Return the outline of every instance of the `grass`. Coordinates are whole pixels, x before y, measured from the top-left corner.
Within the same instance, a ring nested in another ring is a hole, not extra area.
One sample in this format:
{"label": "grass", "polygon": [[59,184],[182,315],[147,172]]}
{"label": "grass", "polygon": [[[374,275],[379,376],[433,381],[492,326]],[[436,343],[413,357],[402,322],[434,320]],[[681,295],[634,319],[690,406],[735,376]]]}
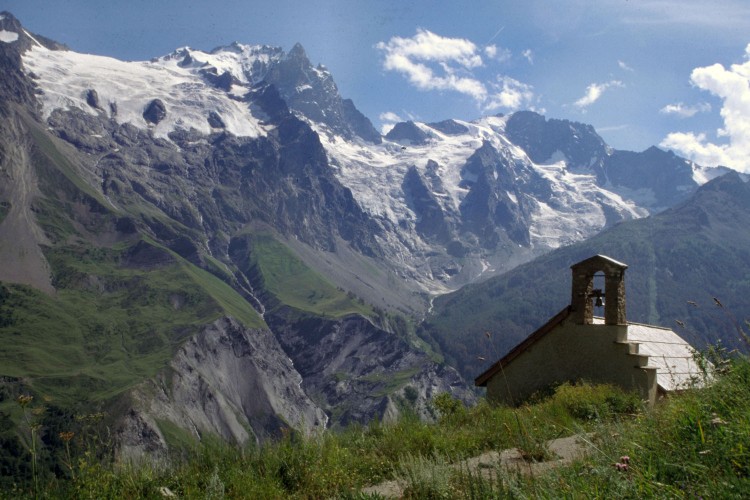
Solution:
{"label": "grass", "polygon": [[183,271],[187,273],[199,288],[208,293],[215,302],[219,304],[224,311],[237,319],[249,328],[262,328],[266,326],[262,319],[246,300],[227,284],[212,274],[187,262],[183,261],[182,264]]}
{"label": "grass", "polygon": [[78,173],[78,168],[72,164],[65,154],[63,154],[40,126],[32,120],[26,120],[25,122],[29,129],[36,145],[35,154],[35,159],[38,165],[43,165],[48,168],[50,173],[54,171],[60,173],[69,182],[75,187],[72,191],[77,190],[104,206],[108,205],[101,195],[82,179]]}
{"label": "grass", "polygon": [[[117,497],[140,498],[160,497],[165,488],[181,498],[227,497],[232,498],[368,498],[359,492],[366,486],[397,477],[405,483],[405,498],[503,498],[507,497],[642,498],[742,498],[750,492],[750,363],[745,357],[733,360],[711,388],[690,390],[664,401],[651,410],[642,408],[637,397],[612,387],[583,384],[559,386],[552,395],[520,408],[495,407],[483,402],[470,409],[443,393],[433,403],[440,421],[429,425],[408,413],[392,424],[374,423],[308,437],[288,433],[279,442],[239,449],[209,440],[161,467],[112,465],[95,461],[83,451],[69,479],[42,478],[41,497]],[[475,470],[453,465],[460,460],[487,451],[527,446],[530,441],[541,443],[551,438],[585,432],[592,436],[588,455],[570,464],[533,475],[498,468]],[[32,482],[26,481],[4,495],[16,497],[32,496]]]}
{"label": "grass", "polygon": [[[288,433],[280,441],[260,447],[236,448],[209,440],[200,446],[188,448],[187,455],[177,455],[169,467],[125,467],[87,461],[74,472],[75,479],[61,480],[47,478],[45,495],[52,496],[76,496],[75,492],[97,491],[102,497],[158,497],[159,488],[166,487],[180,497],[197,498],[222,487],[227,497],[298,498],[337,498],[354,496],[365,486],[403,475],[409,464],[428,464],[432,461],[447,463],[492,449],[502,449],[520,445],[518,418],[523,422],[525,431],[540,439],[559,436],[575,428],[589,428],[598,422],[618,420],[623,410],[631,411],[638,399],[610,387],[592,391],[586,385],[574,388],[562,399],[556,396],[543,404],[517,409],[490,406],[486,402],[469,409],[445,394],[435,401],[435,412],[441,417],[437,424],[424,423],[408,412],[396,422],[388,424],[378,422],[308,437]],[[599,420],[578,419],[565,410],[567,399],[579,392],[588,402],[612,409],[599,412]],[[453,481],[452,476],[443,475],[441,481]],[[625,402],[620,406],[612,405],[612,401]],[[170,434],[174,430],[161,428]],[[28,483],[24,491],[30,492]]]}
{"label": "grass", "polygon": [[378,373],[365,376],[363,379],[370,382],[382,383],[382,387],[373,394],[376,397],[382,397],[391,394],[400,389],[410,382],[413,376],[415,376],[420,370],[420,366],[407,369],[388,374],[382,374]]}
{"label": "grass", "polygon": [[352,295],[340,290],[318,273],[311,269],[288,248],[268,234],[253,235],[253,257],[256,264],[261,271],[266,289],[284,304],[303,311],[325,316],[338,318],[350,314],[359,314],[370,316],[374,314],[372,309]]}

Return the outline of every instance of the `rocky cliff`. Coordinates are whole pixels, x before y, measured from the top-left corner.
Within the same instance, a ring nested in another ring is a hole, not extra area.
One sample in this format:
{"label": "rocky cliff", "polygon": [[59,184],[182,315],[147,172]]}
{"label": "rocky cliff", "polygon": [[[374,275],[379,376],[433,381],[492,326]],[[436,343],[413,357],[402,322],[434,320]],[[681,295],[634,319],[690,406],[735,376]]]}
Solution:
{"label": "rocky cliff", "polygon": [[125,459],[157,454],[165,455],[169,445],[181,444],[168,441],[175,436],[169,434],[175,428],[198,441],[207,435],[220,437],[228,442],[244,445],[249,441],[257,442],[281,436],[284,431],[294,430],[307,434],[324,430],[327,424],[327,415],[312,402],[302,388],[302,378],[269,329],[249,330],[232,318],[222,318],[209,325],[182,345],[165,370],[158,376],[143,383],[129,395],[133,405],[119,423],[118,442],[121,457]]}

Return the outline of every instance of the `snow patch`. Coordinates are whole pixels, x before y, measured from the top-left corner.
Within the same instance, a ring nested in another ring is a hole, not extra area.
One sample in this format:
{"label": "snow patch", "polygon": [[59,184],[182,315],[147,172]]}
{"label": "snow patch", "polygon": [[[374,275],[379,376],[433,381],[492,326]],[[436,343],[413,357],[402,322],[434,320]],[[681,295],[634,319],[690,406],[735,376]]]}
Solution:
{"label": "snow patch", "polygon": [[11,43],[17,41],[19,37],[19,34],[15,32],[9,31],[2,29],[4,30],[0,30],[0,41],[7,43]]}
{"label": "snow patch", "polygon": [[545,163],[552,164],[562,162],[566,164],[568,163],[568,159],[564,153],[560,150],[558,149],[551,155]]}
{"label": "snow patch", "polygon": [[693,174],[693,180],[700,185],[702,185],[728,172],[729,169],[722,167],[704,167],[691,162],[691,167]]}

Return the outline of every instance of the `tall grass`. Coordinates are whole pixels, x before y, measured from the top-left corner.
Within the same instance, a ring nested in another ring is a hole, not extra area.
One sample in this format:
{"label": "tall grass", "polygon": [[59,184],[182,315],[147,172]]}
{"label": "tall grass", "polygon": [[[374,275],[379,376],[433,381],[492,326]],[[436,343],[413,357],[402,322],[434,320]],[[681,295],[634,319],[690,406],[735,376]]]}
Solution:
{"label": "tall grass", "polygon": [[[95,453],[83,452],[69,460],[72,472],[58,479],[48,477],[37,489],[30,483],[0,495],[9,497],[38,496],[76,498],[162,498],[171,494],[183,498],[366,498],[361,489],[385,480],[400,479],[406,498],[504,498],[508,497],[683,498],[691,497],[738,498],[750,495],[750,363],[745,357],[733,360],[709,388],[690,390],[665,400],[652,409],[642,408],[637,397],[612,387],[585,384],[561,385],[549,396],[519,408],[494,407],[484,401],[471,409],[443,394],[433,402],[439,421],[433,424],[421,422],[414,414],[407,414],[394,423],[374,423],[310,437],[290,433],[277,442],[240,449],[210,440],[187,450],[164,466],[110,464],[96,459]],[[461,465],[461,460],[487,451],[541,444],[550,438],[585,433],[590,442],[586,457],[542,473],[530,474],[498,467],[477,470]]]}

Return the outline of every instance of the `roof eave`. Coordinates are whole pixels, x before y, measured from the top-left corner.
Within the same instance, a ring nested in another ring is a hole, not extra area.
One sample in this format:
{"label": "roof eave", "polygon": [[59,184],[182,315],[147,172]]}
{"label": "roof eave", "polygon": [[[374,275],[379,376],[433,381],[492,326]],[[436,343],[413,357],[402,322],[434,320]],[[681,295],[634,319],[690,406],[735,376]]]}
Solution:
{"label": "roof eave", "polygon": [[561,311],[517,345],[502,358],[495,363],[488,369],[479,376],[475,378],[475,386],[481,387],[485,386],[490,379],[514,359],[557,326],[572,312],[572,307],[568,306]]}

